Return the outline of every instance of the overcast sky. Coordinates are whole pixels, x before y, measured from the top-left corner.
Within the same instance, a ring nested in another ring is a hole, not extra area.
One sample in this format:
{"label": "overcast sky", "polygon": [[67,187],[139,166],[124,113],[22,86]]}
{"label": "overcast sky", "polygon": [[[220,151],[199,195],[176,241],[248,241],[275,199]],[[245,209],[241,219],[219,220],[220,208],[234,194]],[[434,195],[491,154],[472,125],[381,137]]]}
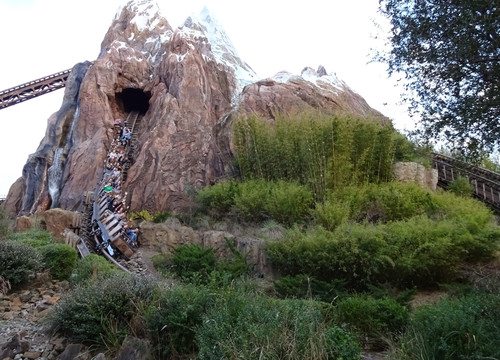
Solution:
{"label": "overcast sky", "polygon": [[[306,66],[317,69],[318,65],[323,65],[329,73],[333,72],[351,88],[366,99],[369,105],[391,118],[397,129],[403,130],[412,127],[402,107],[398,105],[400,98],[400,90],[394,86],[395,82],[388,78],[383,64],[369,64],[370,49],[382,46],[382,40],[375,40],[378,31],[373,21],[382,22],[377,13],[378,0],[359,0],[339,1],[311,0],[298,2],[286,0],[254,0],[245,2],[225,0],[156,0],[162,12],[173,28],[180,25],[190,14],[200,12],[205,4],[222,25],[241,57],[262,77],[269,77],[283,70],[298,74]],[[0,91],[71,67],[79,62],[96,59],[104,36],[123,0],[0,0],[0,32],[2,36],[0,62]],[[1,164],[0,179],[0,196],[6,195],[11,184],[22,175],[22,168],[29,154],[34,153],[45,132],[47,118],[60,107],[64,90],[61,90],[0,110],[0,123],[4,131],[0,143]]]}

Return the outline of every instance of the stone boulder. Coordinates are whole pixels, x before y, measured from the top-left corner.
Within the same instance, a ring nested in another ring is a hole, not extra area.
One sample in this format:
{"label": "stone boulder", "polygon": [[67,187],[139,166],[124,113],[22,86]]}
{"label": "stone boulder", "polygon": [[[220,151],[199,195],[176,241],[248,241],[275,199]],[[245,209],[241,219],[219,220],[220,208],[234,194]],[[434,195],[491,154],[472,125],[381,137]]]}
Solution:
{"label": "stone boulder", "polygon": [[393,165],[393,173],[396,181],[407,183],[415,183],[424,188],[426,188],[432,191],[436,190],[438,179],[438,173],[436,169],[431,168],[427,168],[420,164],[412,162],[398,162]]}

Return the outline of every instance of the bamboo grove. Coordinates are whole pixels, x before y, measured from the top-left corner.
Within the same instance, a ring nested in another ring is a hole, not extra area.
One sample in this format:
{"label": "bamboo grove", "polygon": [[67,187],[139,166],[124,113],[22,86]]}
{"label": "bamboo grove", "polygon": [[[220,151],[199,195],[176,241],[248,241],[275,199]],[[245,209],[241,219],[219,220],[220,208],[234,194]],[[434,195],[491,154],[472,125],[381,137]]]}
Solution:
{"label": "bamboo grove", "polygon": [[256,116],[242,117],[234,121],[234,142],[237,162],[243,180],[255,179],[295,181],[308,186],[313,190],[317,199],[323,198],[327,190],[331,190],[348,185],[386,182],[392,180],[392,165],[394,161],[403,160],[401,148],[408,148],[408,142],[405,137],[395,131],[390,123],[384,124],[366,119],[343,116],[328,115],[320,113],[302,113],[289,116],[277,116],[273,124]]}

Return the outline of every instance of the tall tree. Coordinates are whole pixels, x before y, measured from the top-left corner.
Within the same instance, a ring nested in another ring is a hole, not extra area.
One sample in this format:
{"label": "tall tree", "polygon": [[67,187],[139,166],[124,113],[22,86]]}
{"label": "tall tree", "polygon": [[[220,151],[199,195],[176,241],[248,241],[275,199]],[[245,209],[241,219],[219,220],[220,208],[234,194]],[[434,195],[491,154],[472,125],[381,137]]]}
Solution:
{"label": "tall tree", "polygon": [[407,93],[406,98],[410,104],[410,111],[420,116],[423,134],[434,139],[446,139],[456,146],[461,145],[469,151],[491,149],[500,144],[500,0],[379,0],[381,12],[390,20],[391,28],[389,37],[392,48],[387,52],[380,55],[379,59],[387,63],[390,76],[396,73],[404,74]]}

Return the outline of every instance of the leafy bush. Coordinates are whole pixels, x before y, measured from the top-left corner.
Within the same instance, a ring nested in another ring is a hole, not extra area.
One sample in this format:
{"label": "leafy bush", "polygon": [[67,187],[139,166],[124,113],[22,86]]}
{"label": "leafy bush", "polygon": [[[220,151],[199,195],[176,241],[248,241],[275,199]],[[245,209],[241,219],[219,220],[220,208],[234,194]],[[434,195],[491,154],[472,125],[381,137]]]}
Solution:
{"label": "leafy bush", "polygon": [[410,359],[421,358],[450,360],[455,359],[500,359],[500,348],[497,343],[500,336],[500,310],[500,296],[496,294],[489,294],[478,293],[458,298],[443,299],[433,306],[425,306],[417,309],[411,320],[409,329],[399,344],[400,351],[398,359]]}
{"label": "leafy bush", "polygon": [[129,212],[128,216],[133,219],[141,219],[149,222],[153,221],[154,217],[149,211],[145,210],[142,210],[140,211]]}
{"label": "leafy bush", "polygon": [[211,248],[204,248],[195,244],[189,244],[185,245],[180,245],[176,247],[173,253],[173,270],[179,278],[189,281],[197,281],[206,282],[210,274],[216,267],[216,260],[214,250]]}
{"label": "leafy bush", "polygon": [[165,276],[169,275],[173,267],[173,263],[171,254],[160,253],[155,255],[151,258],[152,263],[154,267],[158,272],[164,276]]}
{"label": "leafy bush", "polygon": [[19,242],[8,240],[2,240],[0,243],[0,276],[9,281],[13,289],[15,289],[24,284],[42,268],[42,259],[41,255],[37,250],[30,246]]}
{"label": "leafy bush", "polygon": [[67,280],[71,275],[78,258],[78,252],[72,247],[65,244],[52,244],[40,248],[42,254],[45,267],[48,268],[52,277],[58,280]]}
{"label": "leafy bush", "polygon": [[211,283],[217,287],[223,285],[227,282],[248,274],[250,270],[250,266],[247,262],[246,255],[238,251],[229,239],[225,239],[232,256],[220,260],[216,259],[213,248],[204,248],[195,244],[181,245],[176,248],[173,255],[172,260],[166,255],[157,256],[154,261],[161,271],[168,273],[168,269],[172,269],[179,278],[185,281],[200,284],[207,284]]}
{"label": "leafy bush", "polygon": [[240,184],[240,190],[235,196],[234,202],[236,210],[247,220],[259,221],[271,218],[281,223],[288,225],[298,222],[302,222],[308,214],[313,202],[312,192],[305,187],[294,183],[282,181],[272,182],[261,180],[250,180]]}
{"label": "leafy bush", "polygon": [[360,347],[356,340],[349,333],[341,334],[337,330],[326,323],[321,311],[319,303],[309,301],[291,300],[279,300],[257,295],[239,294],[233,292],[217,298],[217,303],[209,308],[197,330],[196,339],[199,349],[199,359],[232,359],[236,358],[249,359],[255,358],[266,359],[324,359],[328,357],[339,358],[339,354],[350,354],[355,355],[349,359],[360,358]]}
{"label": "leafy bush", "polygon": [[157,359],[164,359],[182,355],[186,356],[191,355],[196,353],[198,349],[195,342],[196,330],[203,323],[203,318],[209,307],[213,305],[216,295],[214,292],[204,287],[199,287],[192,285],[176,286],[161,292],[157,296],[146,309],[145,316],[148,336],[152,343],[153,351]]}
{"label": "leafy bush", "polygon": [[289,276],[284,276],[274,282],[274,288],[280,298],[306,298],[315,299],[329,303],[331,303],[337,296],[345,294],[345,282],[341,280],[336,279],[329,281],[318,280],[312,277],[302,274],[303,275]]}
{"label": "leafy bush", "polygon": [[94,254],[90,254],[82,258],[77,261],[71,278],[70,277],[70,282],[75,285],[83,284],[89,281],[93,278],[95,272],[96,278],[93,280],[101,280],[105,278],[109,277],[114,273],[118,271],[117,267],[109,262],[104,257]]}
{"label": "leafy bush", "polygon": [[169,218],[173,216],[173,215],[168,212],[160,212],[154,215],[152,221],[155,223],[160,223],[164,222]]}
{"label": "leafy bush", "polygon": [[467,178],[463,177],[459,177],[453,181],[449,183],[447,189],[453,193],[458,196],[467,197],[472,195],[473,191],[473,187],[470,183]]}
{"label": "leafy bush", "polygon": [[423,214],[432,214],[435,210],[435,205],[431,193],[415,184],[405,184],[393,182],[379,184],[367,184],[363,186],[351,186],[342,188],[330,193],[324,203],[318,203],[313,214],[317,222],[329,230],[333,230],[338,226],[348,220],[359,222],[367,221],[374,222],[386,222],[403,220]]}
{"label": "leafy bush", "polygon": [[239,184],[235,181],[230,181],[224,182],[217,183],[212,186],[201,188],[197,195],[197,200],[205,211],[209,212],[213,217],[219,218],[230,212],[230,211],[234,205],[234,199],[239,190]]}
{"label": "leafy bush", "polygon": [[9,222],[8,217],[6,213],[3,209],[0,209],[0,240],[5,239],[9,233]]}
{"label": "leafy bush", "polygon": [[[267,243],[265,250],[276,267],[285,275],[293,276],[303,274],[325,281],[336,279],[345,281],[347,287],[351,289],[366,290],[368,286],[387,283],[400,288],[427,287],[435,287],[439,283],[457,280],[460,265],[465,262],[488,261],[498,247],[499,229],[491,225],[475,226],[470,225],[476,220],[464,219],[460,221],[453,217],[435,220],[422,215],[413,217],[404,221],[396,221],[385,224],[344,224],[332,231],[319,227],[312,228],[305,232],[297,227],[290,229],[282,240]],[[470,216],[482,218],[479,214]]]}
{"label": "leafy bush", "polygon": [[312,211],[312,215],[316,222],[321,225],[325,228],[331,231],[335,230],[339,226],[347,222],[349,218],[350,212],[350,203],[343,201],[335,201],[330,199],[326,199],[323,203],[316,203],[316,208]]}
{"label": "leafy bush", "polygon": [[15,241],[20,242],[35,248],[40,248],[47,245],[53,244],[53,240],[52,236],[49,232],[45,230],[37,229],[32,228],[22,232],[17,232],[9,234],[8,239]]}
{"label": "leafy bush", "polygon": [[272,184],[270,196],[267,199],[264,212],[268,212],[271,218],[283,224],[288,225],[304,222],[306,216],[308,215],[313,203],[313,195],[311,191],[304,186],[291,182],[279,181]]}
{"label": "leafy bush", "polygon": [[338,326],[332,326],[326,330],[324,335],[326,340],[326,345],[328,357],[330,359],[345,360],[356,359],[360,359],[362,350],[362,346],[352,333]]}
{"label": "leafy bush", "polygon": [[361,295],[356,295],[340,300],[337,304],[337,313],[340,321],[346,323],[358,332],[363,337],[379,338],[391,334],[401,333],[409,321],[409,313],[406,307],[399,304],[396,300],[386,297],[379,299]]}
{"label": "leafy bush", "polygon": [[[84,286],[77,287],[74,291],[61,299],[55,306],[49,321],[51,328],[73,341],[80,341],[94,343],[100,346],[106,346],[109,335],[118,336],[113,343],[121,343],[126,336],[135,332],[133,320],[137,317],[137,310],[143,307],[151,301],[158,285],[150,278],[133,276],[121,272],[113,276],[100,281],[92,282]],[[110,334],[110,326],[113,326],[114,334]]]}

